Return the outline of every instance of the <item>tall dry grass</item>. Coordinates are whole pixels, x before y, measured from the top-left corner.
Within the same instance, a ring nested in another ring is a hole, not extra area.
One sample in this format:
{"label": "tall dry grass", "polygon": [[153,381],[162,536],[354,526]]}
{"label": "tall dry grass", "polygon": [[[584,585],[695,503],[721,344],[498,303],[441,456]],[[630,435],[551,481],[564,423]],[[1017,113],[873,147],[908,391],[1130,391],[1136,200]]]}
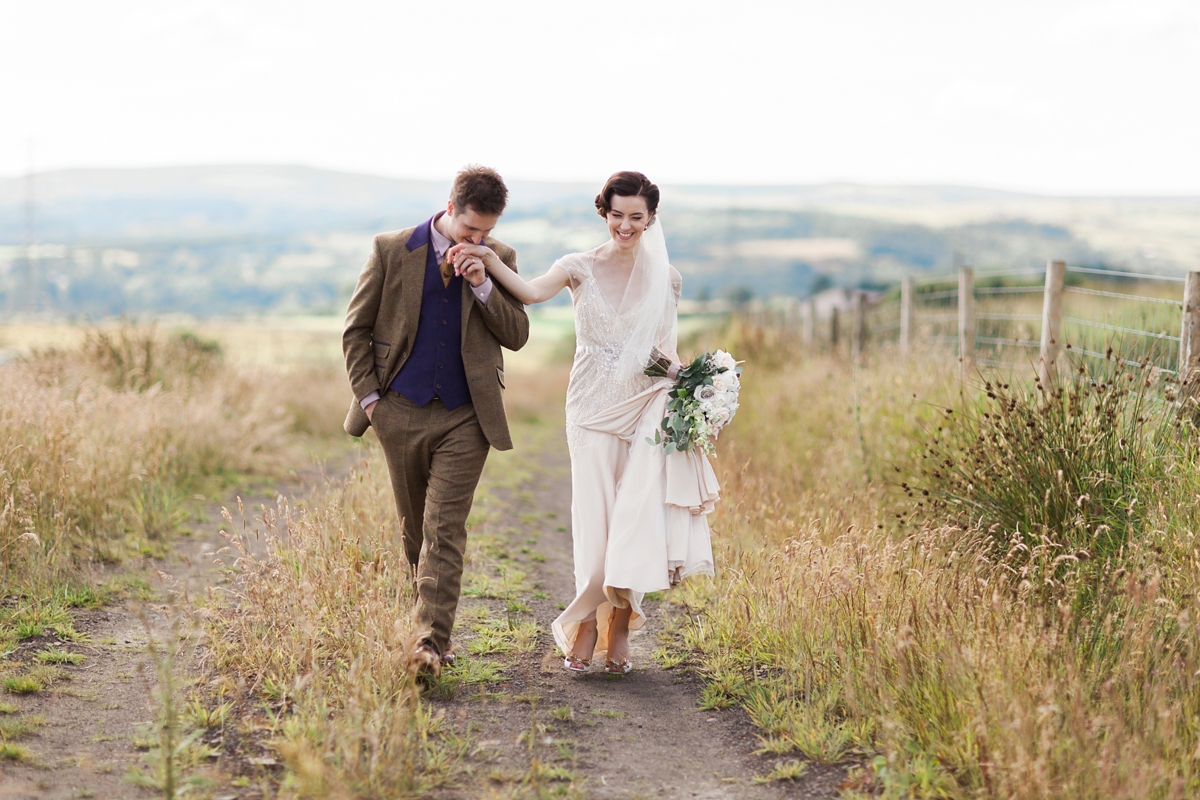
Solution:
{"label": "tall dry grass", "polygon": [[[676,632],[706,675],[705,705],[742,705],[762,731],[764,751],[857,763],[845,787],[846,796],[1035,798],[1190,797],[1200,792],[1196,720],[1200,718],[1198,634],[1200,559],[1194,536],[1200,481],[1193,450],[1174,450],[1164,469],[1139,472],[1140,521],[1105,572],[1106,603],[1078,603],[1079,580],[1031,581],[1026,553],[997,552],[986,543],[1009,535],[1003,517],[950,513],[918,489],[910,499],[898,486],[919,484],[924,450],[965,412],[985,408],[988,398],[955,384],[951,363],[883,357],[865,368],[807,355],[776,334],[733,330],[726,339],[734,353],[747,359],[740,416],[722,439],[718,463],[726,504],[716,520],[719,577],[684,589],[688,613]],[[1080,470],[1103,482],[1101,459],[1086,464],[1078,451]],[[1025,463],[1040,456],[1031,443],[1009,453]],[[1051,542],[1064,533],[1048,525],[1041,533]]]}
{"label": "tall dry grass", "polygon": [[285,504],[264,511],[231,539],[238,579],[233,597],[215,598],[210,610],[209,658],[226,695],[241,709],[240,715],[262,731],[271,751],[284,761],[287,773],[285,797],[412,796],[431,785],[447,767],[429,737],[434,724],[406,667],[414,643],[409,618],[413,597],[406,563],[398,545],[394,507],[382,458],[363,462],[343,483],[330,485],[308,501],[309,510],[292,510]]}
{"label": "tall dry grass", "polygon": [[[273,373],[228,365],[214,345],[186,334],[165,335],[150,328],[127,324],[115,329],[90,331],[80,349],[44,351],[0,366],[0,578],[8,593],[36,595],[82,575],[89,565],[116,562],[131,554],[158,552],[163,538],[186,517],[187,496],[221,480],[248,474],[279,474],[299,455],[295,447],[295,423],[302,415],[288,409],[288,397],[326,397],[282,380]],[[324,383],[338,386],[336,374]]]}
{"label": "tall dry grass", "polygon": [[1081,603],[1107,602],[1114,597],[1112,581],[1157,527],[1189,525],[1191,520],[1162,518],[1163,503],[1190,496],[1195,458],[1195,422],[1175,404],[1176,390],[1145,362],[1132,366],[1112,357],[1100,363],[1082,362],[1048,388],[1031,381],[985,380],[977,400],[958,409],[945,409],[945,417],[923,435],[915,482],[902,488],[925,509],[924,518],[952,521],[971,529],[966,540],[983,555],[1014,570],[1023,583],[1045,595],[1059,597],[1064,580],[1075,584],[1068,594]]}
{"label": "tall dry grass", "polygon": [[[254,733],[240,756],[263,751],[283,762],[280,797],[421,797],[430,789],[460,780],[461,759],[474,746],[430,710],[408,670],[409,655],[416,643],[410,616],[414,598],[385,461],[374,436],[368,435],[363,457],[346,479],[330,483],[306,498],[303,508],[261,509],[231,528],[228,566],[236,580],[230,595],[213,595],[204,613],[208,621],[208,658],[221,702],[233,702],[241,729]],[[537,634],[520,594],[529,591],[523,572],[508,560],[507,546],[486,528],[490,492],[497,486],[513,487],[529,475],[524,452],[491,453],[470,521],[463,597],[507,600],[504,616],[473,615],[461,606],[455,637],[464,659],[432,688],[441,694],[496,679],[496,667],[486,657],[502,652],[530,650]],[[555,368],[513,377],[506,402],[519,449],[541,436],[560,434],[565,369]],[[505,551],[492,558],[489,549]]]}

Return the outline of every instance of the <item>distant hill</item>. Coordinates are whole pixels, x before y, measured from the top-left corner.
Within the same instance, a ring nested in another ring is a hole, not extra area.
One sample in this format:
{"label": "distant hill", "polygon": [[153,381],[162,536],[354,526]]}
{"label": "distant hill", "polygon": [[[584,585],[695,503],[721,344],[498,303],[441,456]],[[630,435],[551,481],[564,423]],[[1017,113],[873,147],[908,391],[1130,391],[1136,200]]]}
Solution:
{"label": "distant hill", "polygon": [[[43,241],[135,240],[289,234],[298,232],[398,227],[445,204],[449,186],[443,182],[402,180],[295,166],[228,165],[135,169],[66,170],[39,174],[34,179],[39,235]],[[15,243],[22,239],[26,180],[0,178],[0,242]],[[561,197],[587,197],[584,187],[558,184],[516,184],[512,188],[515,201],[535,208]]]}
{"label": "distant hill", "polygon": [[[296,166],[227,165],[147,169],[63,170],[33,176],[36,248],[30,261],[25,246],[26,179],[0,179],[0,297],[6,310],[95,315],[180,311],[203,315],[276,311],[340,311],[368,250],[372,233],[416,224],[446,203],[446,182],[401,180]],[[784,293],[802,296],[830,285],[880,286],[910,272],[948,271],[955,262],[987,266],[1037,264],[1051,258],[1140,269],[1179,271],[1200,266],[1200,198],[1053,198],[967,187],[935,186],[887,187],[832,184],[816,186],[663,186],[662,216],[675,265],[684,273],[686,297]],[[591,204],[597,185],[512,181],[510,206],[495,233],[518,249],[523,271],[542,272],[562,253],[589,248],[604,241],[604,229]]]}

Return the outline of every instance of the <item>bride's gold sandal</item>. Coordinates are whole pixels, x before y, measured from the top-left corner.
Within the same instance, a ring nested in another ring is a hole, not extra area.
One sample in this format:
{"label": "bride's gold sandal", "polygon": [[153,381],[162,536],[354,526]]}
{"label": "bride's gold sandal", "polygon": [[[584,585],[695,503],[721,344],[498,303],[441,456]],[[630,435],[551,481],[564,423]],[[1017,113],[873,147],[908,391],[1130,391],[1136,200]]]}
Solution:
{"label": "bride's gold sandal", "polygon": [[571,672],[580,673],[587,672],[591,665],[591,660],[579,658],[571,654],[565,657],[563,661],[563,665],[566,670]]}
{"label": "bride's gold sandal", "polygon": [[[568,671],[576,673],[582,673],[587,672],[591,665],[591,658],[581,658],[575,655],[573,651],[564,657],[563,664],[564,668]],[[594,649],[598,640],[598,630],[592,629],[593,636],[592,647]],[[578,640],[578,632],[575,639]]]}
{"label": "bride's gold sandal", "polygon": [[632,670],[633,666],[631,660],[626,657],[618,661],[613,661],[606,658],[604,670],[606,674],[623,675],[629,674]]}
{"label": "bride's gold sandal", "polygon": [[[622,657],[617,660],[613,660],[606,657],[604,671],[606,674],[615,675],[626,675],[630,673],[633,667],[632,662],[628,657]],[[609,645],[611,653],[612,644],[611,631],[614,625],[618,610],[615,607],[611,612],[609,620],[610,630],[610,640]],[[628,634],[627,623],[624,623],[625,631],[625,647],[628,648]]]}

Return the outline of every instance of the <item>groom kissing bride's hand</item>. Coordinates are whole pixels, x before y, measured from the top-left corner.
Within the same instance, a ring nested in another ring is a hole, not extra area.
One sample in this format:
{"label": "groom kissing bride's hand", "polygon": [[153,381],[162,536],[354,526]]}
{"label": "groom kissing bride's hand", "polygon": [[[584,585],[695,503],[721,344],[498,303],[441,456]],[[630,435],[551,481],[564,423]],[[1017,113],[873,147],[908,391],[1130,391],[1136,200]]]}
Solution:
{"label": "groom kissing bride's hand", "polygon": [[495,170],[472,165],[456,175],[445,209],[418,225],[377,235],[348,307],[343,342],[348,377],[355,396],[343,427],[356,438],[373,428],[384,455],[396,503],[402,547],[416,598],[413,614],[414,646],[406,665],[419,674],[436,674],[454,658],[451,640],[459,597],[467,537],[466,522],[489,449],[512,449],[503,400],[504,376],[503,349],[519,350],[528,339],[529,321],[522,304],[488,278],[479,254],[462,258],[457,272],[445,254],[455,243],[483,244],[516,275],[516,251],[489,236],[507,205],[507,188]]}
{"label": "groom kissing bride's hand", "polygon": [[464,242],[454,245],[447,251],[446,259],[454,265],[454,275],[460,275],[473,286],[481,286],[488,277],[487,273],[488,259],[493,259],[499,263],[499,257],[489,247]]}
{"label": "groom kissing bride's hand", "polygon": [[494,284],[522,305],[544,302],[570,289],[575,323],[575,352],[566,394],[566,436],[572,472],[571,522],[577,596],[551,625],[566,671],[587,672],[594,657],[604,656],[604,672],[623,676],[633,670],[629,634],[646,623],[641,601],[647,592],[665,590],[689,575],[713,575],[711,541],[706,515],[711,510],[677,494],[668,497],[668,470],[680,485],[701,486],[715,497],[719,488],[704,455],[666,463],[664,448],[631,433],[659,430],[671,382],[645,374],[647,359],[655,352],[669,362],[668,377],[677,365],[677,307],[683,279],[670,263],[661,224],[656,219],[660,190],[642,173],[625,171],[610,176],[594,203],[608,230],[608,241],[589,251],[569,254],[555,261],[545,273],[527,282],[516,273],[496,241],[460,240],[447,250],[447,260],[468,283]]}

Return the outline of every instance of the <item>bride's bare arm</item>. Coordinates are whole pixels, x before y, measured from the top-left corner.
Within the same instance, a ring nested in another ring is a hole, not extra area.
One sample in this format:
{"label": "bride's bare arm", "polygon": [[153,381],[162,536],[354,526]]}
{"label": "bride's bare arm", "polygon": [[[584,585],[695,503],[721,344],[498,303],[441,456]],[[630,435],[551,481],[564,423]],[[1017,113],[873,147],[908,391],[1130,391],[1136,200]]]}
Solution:
{"label": "bride's bare arm", "polygon": [[555,264],[544,274],[527,282],[497,258],[494,265],[491,260],[485,260],[485,267],[491,276],[521,302],[527,305],[546,301],[558,295],[569,283],[568,273],[560,266]]}
{"label": "bride's bare arm", "polygon": [[481,260],[490,276],[512,294],[517,300],[526,305],[543,302],[552,298],[569,285],[569,277],[565,269],[555,264],[544,274],[529,281],[525,280],[510,268],[490,249],[482,246],[459,244],[448,250],[447,257],[457,266],[466,259],[473,257]]}

